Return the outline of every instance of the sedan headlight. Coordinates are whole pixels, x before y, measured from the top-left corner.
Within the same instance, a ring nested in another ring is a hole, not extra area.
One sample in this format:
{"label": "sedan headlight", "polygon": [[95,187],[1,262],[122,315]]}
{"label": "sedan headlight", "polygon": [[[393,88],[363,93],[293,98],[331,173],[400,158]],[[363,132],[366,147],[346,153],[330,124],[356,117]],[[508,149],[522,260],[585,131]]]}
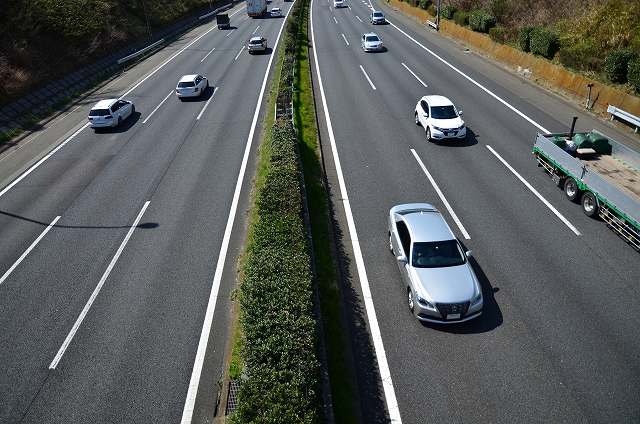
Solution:
{"label": "sedan headlight", "polygon": [[473,299],[472,298],[471,305],[475,305],[482,301],[482,295],[480,291]]}
{"label": "sedan headlight", "polygon": [[438,131],[443,132],[448,131],[448,129],[446,129],[434,126],[433,128]]}
{"label": "sedan headlight", "polygon": [[424,298],[419,295],[416,296],[418,303],[430,309],[435,309],[434,305],[428,301]]}
{"label": "sedan headlight", "polygon": [[461,130],[465,128],[465,124],[462,124],[459,128],[458,126],[458,130]]}

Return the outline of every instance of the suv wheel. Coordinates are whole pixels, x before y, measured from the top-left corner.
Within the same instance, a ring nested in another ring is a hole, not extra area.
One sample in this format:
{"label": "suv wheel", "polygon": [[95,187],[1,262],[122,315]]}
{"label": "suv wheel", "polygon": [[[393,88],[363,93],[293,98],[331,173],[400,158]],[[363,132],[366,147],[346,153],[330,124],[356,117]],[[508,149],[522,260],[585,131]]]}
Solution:
{"label": "suv wheel", "polygon": [[407,304],[409,309],[413,314],[414,310],[414,300],[412,291],[410,287],[408,287],[407,290]]}
{"label": "suv wheel", "polygon": [[419,119],[418,114],[416,111],[414,114],[415,122],[415,124],[419,126],[421,125]]}

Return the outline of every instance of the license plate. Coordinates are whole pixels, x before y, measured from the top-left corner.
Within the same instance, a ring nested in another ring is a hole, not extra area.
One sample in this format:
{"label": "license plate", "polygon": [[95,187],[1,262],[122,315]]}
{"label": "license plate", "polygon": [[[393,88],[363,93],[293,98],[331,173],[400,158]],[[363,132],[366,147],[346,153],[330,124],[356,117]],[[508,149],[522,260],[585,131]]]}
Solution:
{"label": "license plate", "polygon": [[460,313],[455,313],[457,314],[448,314],[447,317],[448,320],[460,319]]}

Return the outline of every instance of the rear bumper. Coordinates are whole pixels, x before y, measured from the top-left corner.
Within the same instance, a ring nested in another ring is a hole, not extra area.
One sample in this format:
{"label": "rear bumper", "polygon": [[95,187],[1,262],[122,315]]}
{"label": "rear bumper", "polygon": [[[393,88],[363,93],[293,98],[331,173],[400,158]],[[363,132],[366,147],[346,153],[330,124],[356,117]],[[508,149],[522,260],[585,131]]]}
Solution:
{"label": "rear bumper", "polygon": [[97,122],[89,121],[90,123],[90,127],[93,128],[104,128],[111,127],[115,126],[117,122],[116,120],[111,120],[113,121],[105,122]]}

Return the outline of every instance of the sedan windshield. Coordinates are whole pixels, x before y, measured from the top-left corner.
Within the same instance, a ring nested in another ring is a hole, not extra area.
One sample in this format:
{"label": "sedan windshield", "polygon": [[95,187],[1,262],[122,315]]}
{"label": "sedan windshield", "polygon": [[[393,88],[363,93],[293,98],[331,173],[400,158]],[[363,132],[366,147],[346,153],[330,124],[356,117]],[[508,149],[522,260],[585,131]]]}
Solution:
{"label": "sedan windshield", "polygon": [[457,117],[455,109],[452,104],[449,106],[435,106],[431,107],[431,117],[435,119],[452,119]]}
{"label": "sedan windshield", "polygon": [[250,40],[250,44],[254,45],[258,45],[262,43],[262,40],[258,39],[256,40]]}
{"label": "sedan windshield", "polygon": [[373,16],[378,18],[383,17],[383,14],[380,12],[375,12],[374,11]]}
{"label": "sedan windshield", "polygon": [[458,244],[455,240],[446,240],[448,241],[428,242],[418,242],[413,244],[412,257],[412,266],[419,268],[430,268],[456,266],[464,264],[466,260],[464,255]]}
{"label": "sedan windshield", "polygon": [[378,42],[379,40],[380,39],[376,36],[367,36],[366,39],[367,42]]}

